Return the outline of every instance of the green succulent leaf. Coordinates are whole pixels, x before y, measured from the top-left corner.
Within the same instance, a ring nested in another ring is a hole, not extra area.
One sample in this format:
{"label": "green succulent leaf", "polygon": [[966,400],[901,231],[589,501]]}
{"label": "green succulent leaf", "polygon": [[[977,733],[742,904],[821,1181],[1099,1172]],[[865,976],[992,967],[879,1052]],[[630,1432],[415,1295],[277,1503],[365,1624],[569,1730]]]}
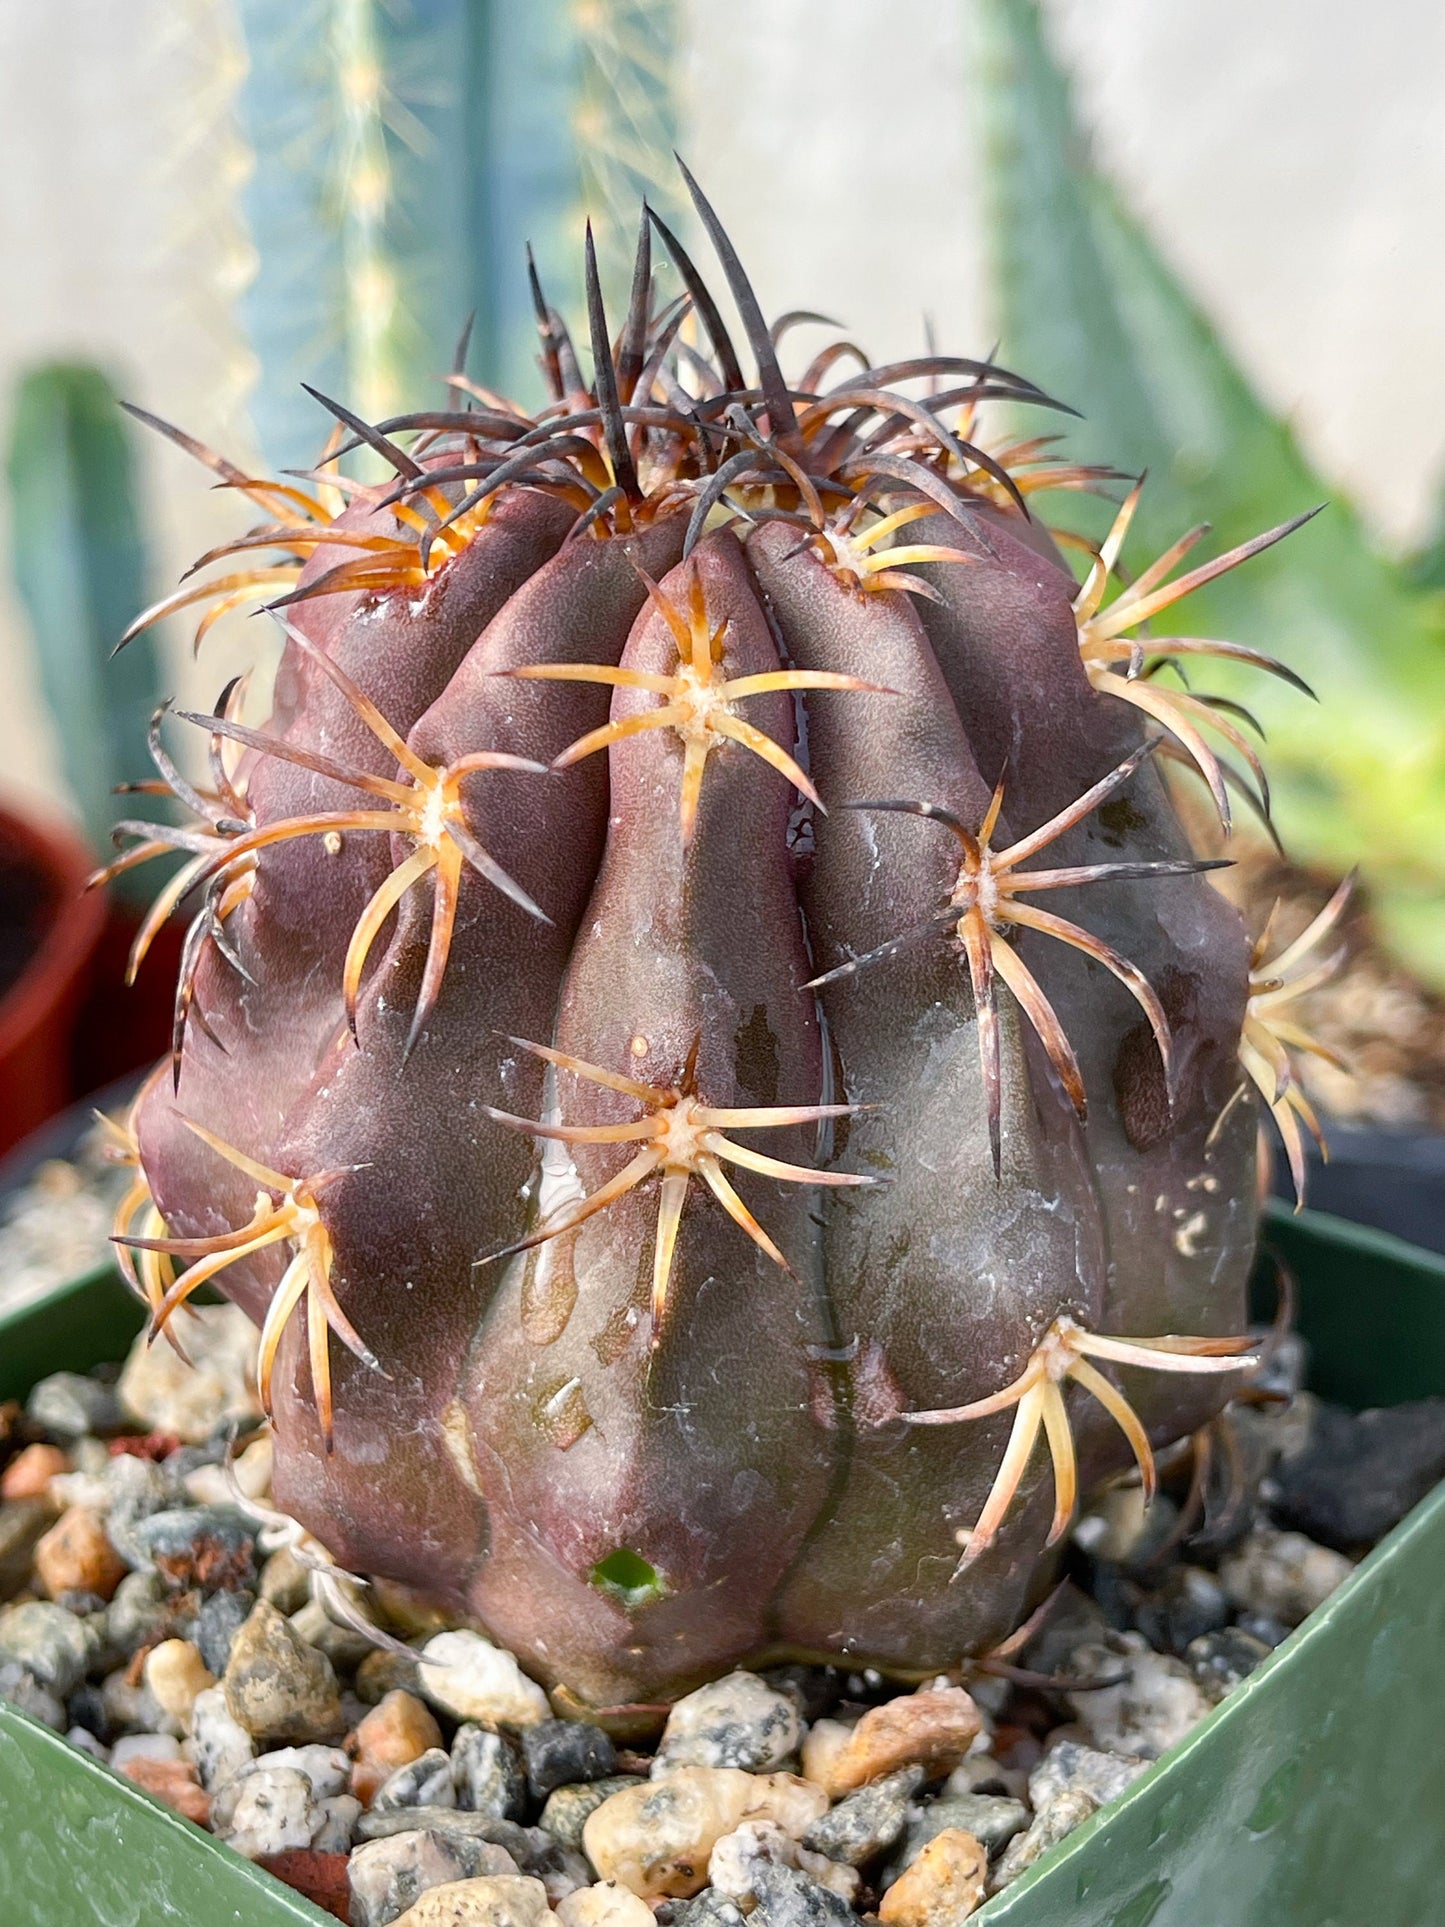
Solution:
{"label": "green succulent leaf", "polygon": [[145,601],[145,565],[130,434],[111,384],[99,369],[83,364],[53,363],[25,376],[16,394],[8,455],[13,579],[30,621],[42,687],[56,725],[65,773],[94,848],[108,850],[116,784],[148,774],[147,725],[159,698],[157,644],[149,631],[112,661],[110,652]]}
{"label": "green succulent leaf", "polygon": [[1149,475],[1127,554],[1138,568],[1194,523],[1213,524],[1207,552],[1215,554],[1324,501],[1330,506],[1310,527],[1190,597],[1169,618],[1171,632],[1243,638],[1277,655],[1311,682],[1320,709],[1274,679],[1211,667],[1203,688],[1246,699],[1266,729],[1277,824],[1292,855],[1339,872],[1362,863],[1385,930],[1402,956],[1428,977],[1445,980],[1445,613],[1440,602],[1372,547],[1354,507],[1312,469],[1290,429],[1265,406],[1196,302],[1090,156],[1064,74],[1048,47],[1035,0],[983,0],[980,96],[986,123],[988,217],[1003,358],[1084,413],[1069,444],[1081,457]]}

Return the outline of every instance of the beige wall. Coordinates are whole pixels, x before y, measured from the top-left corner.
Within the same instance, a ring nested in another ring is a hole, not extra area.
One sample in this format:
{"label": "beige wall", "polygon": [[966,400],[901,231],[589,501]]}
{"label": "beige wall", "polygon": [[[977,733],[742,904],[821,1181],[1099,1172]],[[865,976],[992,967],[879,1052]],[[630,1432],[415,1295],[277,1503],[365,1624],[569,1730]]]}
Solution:
{"label": "beige wall", "polygon": [[[1407,544],[1426,529],[1445,459],[1445,9],[1429,0],[1379,0],[1365,9],[1341,0],[1044,0],[1056,42],[1066,55],[1101,154],[1277,408],[1292,415],[1310,451],[1333,479],[1348,483],[1383,536]],[[913,351],[927,310],[951,343],[986,348],[990,335],[977,224],[978,191],[966,75],[973,15],[968,0],[688,0],[692,117],[686,141],[760,286],[766,310],[807,304],[846,319],[880,355]]]}
{"label": "beige wall", "polygon": [[1430,525],[1445,472],[1445,8],[1431,0],[1166,0],[1051,0],[1059,44],[1080,79],[1082,101],[1102,154],[1275,406],[1291,416],[1325,474],[1356,492],[1380,533],[1401,544],[1419,540]]}
{"label": "beige wall", "polygon": [[[240,68],[226,13],[211,0],[0,0],[0,258],[5,264],[4,300],[0,304],[0,435],[7,441],[14,382],[30,364],[59,355],[91,358],[108,367],[126,395],[216,443],[244,447],[249,361],[230,320],[234,292],[251,270],[232,204],[245,159],[226,118]],[[0,494],[0,789],[54,795],[59,789],[52,726],[37,698],[25,620],[10,583],[7,505]],[[195,555],[239,523],[237,504],[208,491],[202,470],[148,436],[142,439],[153,587],[161,594]],[[228,638],[198,669],[187,660],[186,634],[176,624],[167,639],[180,694],[210,703],[226,669]],[[228,650],[236,658],[250,640],[232,632]]]}
{"label": "beige wall", "polygon": [[[1322,467],[1358,495],[1380,531],[1403,543],[1423,529],[1445,453],[1445,357],[1440,352],[1445,204],[1445,10],[1420,0],[1378,0],[1368,9],[1317,0],[1048,0],[1106,156],[1274,402],[1290,412]],[[244,159],[226,117],[239,60],[225,0],[0,0],[0,252],[7,283],[0,311],[0,424],[18,371],[38,357],[77,352],[113,365],[132,396],[232,449],[245,447],[244,399],[251,368],[229,308],[249,261],[230,209]],[[840,316],[881,356],[917,349],[927,311],[949,343],[988,346],[966,72],[972,19],[968,0],[684,0],[689,47],[684,149],[731,227],[770,310],[806,304]],[[21,616],[0,578],[0,786],[54,792],[53,744],[36,700]],[[146,467],[158,586],[238,518],[181,457],[155,447]],[[182,635],[170,637],[184,695],[207,699],[252,642],[243,625],[214,640],[199,673],[185,662]]]}

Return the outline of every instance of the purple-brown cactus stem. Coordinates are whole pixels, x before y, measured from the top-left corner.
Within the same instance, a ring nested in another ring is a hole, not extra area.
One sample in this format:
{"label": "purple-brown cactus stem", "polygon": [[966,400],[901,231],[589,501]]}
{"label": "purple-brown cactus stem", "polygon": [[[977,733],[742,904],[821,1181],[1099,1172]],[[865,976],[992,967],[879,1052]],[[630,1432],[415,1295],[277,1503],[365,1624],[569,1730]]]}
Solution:
{"label": "purple-brown cactus stem", "polygon": [[[115,1154],[135,1169],[115,1224],[125,1272],[172,1343],[194,1289],[213,1280],[257,1322],[259,1378],[276,1432],[276,1497],[318,1542],[321,1568],[390,1575],[482,1620],[575,1707],[656,1700],[741,1660],[804,1652],[912,1675],[1007,1662],[1082,1491],[1132,1461],[1152,1493],[1155,1450],[1211,1422],[1254,1362],[1242,1332],[1257,1213],[1252,1090],[1276,1119],[1298,1178],[1311,1113],[1292,1056],[1316,1048],[1294,1011],[1344,897],[1273,961],[1211,884],[1175,813],[1160,765],[1204,779],[1226,833],[1232,792],[1268,819],[1268,781],[1237,709],[1162,680],[1171,664],[1213,654],[1300,679],[1246,644],[1149,636],[1147,622],[1296,525],[1176,575],[1200,531],[1127,580],[1119,572],[1137,485],[1097,550],[1036,519],[1051,490],[1104,490],[1129,479],[1056,456],[1049,436],[988,437],[989,405],[1059,406],[993,362],[936,354],[879,366],[841,340],[788,380],[779,348],[803,314],[769,328],[717,215],[687,177],[747,334],[753,377],[677,236],[644,209],[629,313],[613,342],[587,237],[590,375],[531,271],[549,402],[534,418],[453,370],[446,405],[373,424],[318,396],[337,424],[316,470],[294,483],[257,478],[156,422],[265,517],[144,618],[198,608],[198,640],[226,611],[269,597],[284,631],[270,719],[252,720],[244,684],[190,721],[210,743],[210,778],[190,784],[153,728],[157,781],[194,819],[183,828],[127,820],[110,873],[179,853],[133,962],[177,903],[192,900],[171,1061],[143,1087]],[[654,299],[654,231],[686,292]],[[388,479],[359,482],[341,466],[361,447]],[[679,344],[691,312],[707,348]]]}

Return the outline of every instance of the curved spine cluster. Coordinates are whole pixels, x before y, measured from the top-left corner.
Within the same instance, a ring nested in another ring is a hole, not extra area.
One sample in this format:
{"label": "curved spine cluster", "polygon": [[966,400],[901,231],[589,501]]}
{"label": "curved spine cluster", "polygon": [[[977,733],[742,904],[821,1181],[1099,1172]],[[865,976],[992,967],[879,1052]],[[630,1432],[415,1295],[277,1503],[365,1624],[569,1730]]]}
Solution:
{"label": "curved spine cluster", "polygon": [[494,1121],[564,1144],[623,1144],[640,1146],[622,1170],[588,1197],[495,1256],[504,1258],[564,1235],[656,1174],[661,1174],[649,1310],[652,1347],[660,1343],[679,1228],[692,1176],[700,1177],[721,1206],[763,1253],[786,1272],[792,1267],[738,1195],[722,1169],[725,1162],[796,1184],[851,1186],[875,1183],[873,1176],[801,1167],[760,1153],[728,1139],[727,1131],[770,1129],[853,1116],[856,1105],[716,1107],[700,1101],[696,1081],[697,1039],[691,1049],[678,1087],[659,1088],[550,1049],[515,1038],[518,1046],[569,1072],[638,1101],[645,1112],[637,1121],[613,1125],[551,1125],[488,1108]]}
{"label": "curved spine cluster", "polygon": [[[1342,948],[1322,957],[1319,953],[1342,920],[1357,879],[1353,873],[1339,884],[1327,902],[1297,937],[1274,956],[1269,955],[1277,903],[1253,947],[1249,980],[1250,992],[1239,1045],[1240,1081],[1236,1097],[1245,1097],[1252,1086],[1273,1121],[1285,1150],[1298,1209],[1303,1208],[1307,1162],[1302,1125],[1326,1159],[1329,1151],[1316,1110],[1300,1084],[1293,1057],[1301,1054],[1320,1058],[1342,1072],[1348,1068],[1343,1059],[1302,1026],[1296,1004],[1337,975],[1346,957]],[[1268,1156],[1261,1119],[1261,1161]]]}
{"label": "curved spine cluster", "polygon": [[1008,1444],[984,1508],[966,1540],[957,1576],[994,1543],[1001,1524],[1017,1494],[1041,1429],[1051,1456],[1055,1499],[1047,1545],[1057,1542],[1071,1522],[1078,1500],[1077,1455],[1062,1386],[1070,1379],[1091,1395],[1115,1422],[1128,1441],[1143,1482],[1146,1501],[1152,1502],[1157,1486],[1155,1460],[1147,1432],[1127,1398],[1089,1360],[1174,1372],[1233,1372],[1252,1368],[1259,1361],[1249,1354],[1249,1337],[1124,1339],[1088,1331],[1064,1315],[1049,1328],[1018,1378],[995,1394],[954,1409],[904,1414],[909,1424],[948,1425],[1016,1409]]}

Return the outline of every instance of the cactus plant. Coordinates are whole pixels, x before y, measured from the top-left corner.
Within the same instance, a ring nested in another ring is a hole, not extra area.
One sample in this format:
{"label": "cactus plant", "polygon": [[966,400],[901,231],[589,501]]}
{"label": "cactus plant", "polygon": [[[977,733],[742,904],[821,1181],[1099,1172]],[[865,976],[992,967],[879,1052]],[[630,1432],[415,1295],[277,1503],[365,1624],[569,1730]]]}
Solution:
{"label": "cactus plant", "polygon": [[[253,478],[185,442],[267,516],[214,580],[185,586],[163,609],[269,596],[286,634],[269,724],[245,723],[233,690],[205,717],[214,779],[186,832],[127,825],[117,869],[179,841],[199,902],[177,1002],[177,1048],[137,1101],[121,1238],[156,1329],[184,1346],[186,1300],[211,1279],[255,1318],[280,1500],[343,1567],[408,1582],[477,1617],[576,1703],[614,1705],[671,1693],[746,1655],[845,1655],[904,1675],[932,1673],[997,1644],[1036,1602],[1082,1485],[1138,1461],[1212,1418],[1250,1363],[1244,1304],[1256,1225],[1256,1134],[1246,1077],[1273,1065],[1261,1103],[1281,1097],[1299,1035],[1274,1015],[1244,927],[1186,840],[1163,777],[1226,793],[1199,722],[1231,734],[1229,715],[1155,678],[1169,654],[1140,625],[1284,530],[1172,579],[1192,537],[1128,579],[1118,557],[1130,505],[1077,580],[1035,510],[1052,489],[1109,488],[1111,473],[1056,460],[1043,440],[980,440],[987,405],[1057,406],[1000,366],[942,354],[848,371],[842,342],[788,380],[771,331],[724,231],[687,177],[750,341],[752,380],[695,265],[665,224],[643,213],[631,305],[614,343],[588,238],[590,387],[565,326],[536,290],[549,405],[535,421],[497,400],[369,423],[331,402],[344,440],[301,485]],[[651,231],[680,270],[686,294],[654,306]],[[386,483],[345,481],[338,463],[364,443],[390,466]],[[676,347],[690,311],[709,348]]]}

